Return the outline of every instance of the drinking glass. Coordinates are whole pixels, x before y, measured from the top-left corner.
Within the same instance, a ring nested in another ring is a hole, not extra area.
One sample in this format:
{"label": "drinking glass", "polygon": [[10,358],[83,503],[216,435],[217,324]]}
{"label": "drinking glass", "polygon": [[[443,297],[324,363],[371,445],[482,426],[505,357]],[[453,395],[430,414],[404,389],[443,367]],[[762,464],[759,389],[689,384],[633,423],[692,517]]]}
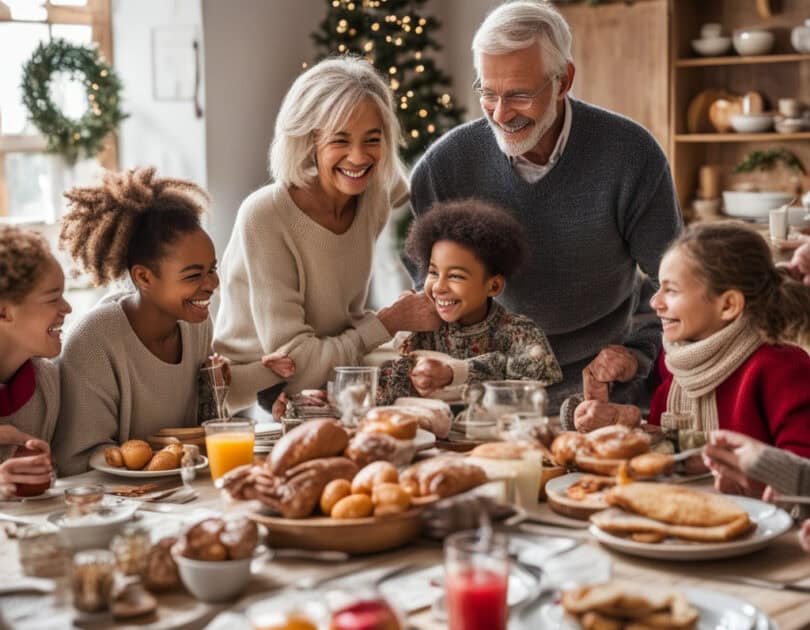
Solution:
{"label": "drinking glass", "polygon": [[341,414],[343,424],[350,427],[356,426],[357,420],[375,405],[379,373],[379,369],[375,367],[336,367],[332,390],[337,409]]}
{"label": "drinking glass", "polygon": [[216,419],[228,419],[230,415],[227,405],[226,399],[229,391],[230,375],[230,366],[226,360],[215,354],[209,360],[201,369],[202,374],[211,389],[216,409]]}
{"label": "drinking glass", "polygon": [[253,462],[254,438],[255,421],[247,419],[229,421],[211,420],[204,422],[206,447],[212,479],[216,479],[235,467]]}
{"label": "drinking glass", "polygon": [[507,605],[507,594],[509,570],[508,547],[508,537],[490,530],[461,531],[448,537],[445,542],[445,596],[449,630],[506,630],[508,612]]}

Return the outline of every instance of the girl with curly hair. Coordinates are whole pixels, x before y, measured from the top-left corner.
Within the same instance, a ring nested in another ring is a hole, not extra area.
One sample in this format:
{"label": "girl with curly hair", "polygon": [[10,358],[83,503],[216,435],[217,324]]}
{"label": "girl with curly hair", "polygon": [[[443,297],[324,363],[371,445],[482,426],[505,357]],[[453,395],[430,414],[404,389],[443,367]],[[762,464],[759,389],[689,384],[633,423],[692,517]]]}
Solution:
{"label": "girl with curly hair", "polygon": [[539,380],[551,385],[562,380],[561,369],[544,333],[527,317],[510,313],[494,300],[502,291],[508,278],[518,269],[526,250],[526,244],[519,225],[506,211],[478,199],[436,203],[428,212],[416,218],[410,229],[405,246],[406,255],[426,273],[424,292],[434,305],[442,323],[438,331],[411,333],[398,344],[402,357],[382,366],[378,396],[379,404],[389,404],[401,396],[432,396],[444,388],[488,380],[521,379]]}
{"label": "girl with curly hair", "polygon": [[70,330],[61,362],[62,404],[54,445],[60,474],[74,474],[86,471],[89,458],[99,446],[131,439],[144,439],[165,427],[195,426],[199,421],[214,417],[198,387],[206,385],[199,372],[211,354],[212,324],[209,312],[210,299],[219,284],[216,255],[212,241],[199,222],[209,195],[192,181],[158,177],[154,168],[142,168],[120,173],[106,173],[102,185],[73,188],[65,193],[71,207],[62,220],[60,243],[97,286],[128,279],[132,286],[110,294]]}
{"label": "girl with curly hair", "polygon": [[60,398],[58,369],[51,359],[61,352],[61,330],[65,317],[72,310],[63,297],[64,275],[60,266],[51,253],[45,240],[35,232],[9,226],[0,226],[0,445],[11,446],[17,456],[0,463],[0,495],[13,484],[48,484],[52,473],[48,442],[54,433]]}
{"label": "girl with curly hair", "polygon": [[[659,275],[661,286],[650,302],[663,325],[663,348],[654,371],[659,384],[652,395],[648,421],[672,432],[682,448],[702,446],[709,432],[719,429],[735,431],[804,457],[810,456],[810,356],[793,342],[807,343],[810,331],[810,288],[793,279],[788,268],[775,268],[767,242],[758,234],[738,224],[717,223],[692,226],[673,242],[662,260]],[[589,408],[593,400],[577,406],[575,422],[599,413],[598,408]]]}

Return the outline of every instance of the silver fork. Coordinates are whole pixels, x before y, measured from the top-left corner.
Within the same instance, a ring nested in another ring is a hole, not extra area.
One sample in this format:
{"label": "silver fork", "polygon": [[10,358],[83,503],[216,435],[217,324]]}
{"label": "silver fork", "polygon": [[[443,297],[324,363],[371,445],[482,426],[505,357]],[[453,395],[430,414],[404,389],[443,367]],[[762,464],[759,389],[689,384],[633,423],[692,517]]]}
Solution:
{"label": "silver fork", "polygon": [[198,493],[191,486],[183,486],[167,496],[160,497],[151,501],[154,503],[169,503],[182,504],[190,502],[194,500],[198,497]]}

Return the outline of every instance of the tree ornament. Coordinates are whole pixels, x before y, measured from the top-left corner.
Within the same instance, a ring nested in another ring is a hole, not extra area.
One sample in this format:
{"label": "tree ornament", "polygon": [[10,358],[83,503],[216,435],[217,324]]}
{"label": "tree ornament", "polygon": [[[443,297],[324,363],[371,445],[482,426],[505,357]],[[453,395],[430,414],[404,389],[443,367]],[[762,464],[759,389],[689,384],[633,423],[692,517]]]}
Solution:
{"label": "tree ornament", "polygon": [[[94,156],[100,151],[104,139],[127,115],[122,112],[120,102],[122,84],[117,74],[100,56],[95,48],[72,43],[62,39],[55,39],[39,45],[23,68],[21,87],[23,98],[30,119],[47,140],[47,151],[61,154],[69,164],[74,164],[82,153],[90,157]],[[87,108],[81,117],[76,119],[65,115],[51,98],[50,87],[54,73],[65,72],[72,79],[81,81],[87,92]]]}

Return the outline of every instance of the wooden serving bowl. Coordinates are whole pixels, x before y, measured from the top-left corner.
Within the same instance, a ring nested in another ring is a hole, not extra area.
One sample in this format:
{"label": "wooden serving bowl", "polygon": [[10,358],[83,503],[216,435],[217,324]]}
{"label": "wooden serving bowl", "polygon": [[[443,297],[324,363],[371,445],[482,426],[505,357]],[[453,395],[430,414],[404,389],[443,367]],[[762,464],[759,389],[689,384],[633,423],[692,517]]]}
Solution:
{"label": "wooden serving bowl", "polygon": [[268,531],[267,543],[270,547],[342,551],[356,555],[368,554],[389,550],[405,545],[418,537],[422,530],[422,512],[426,506],[438,500],[437,495],[413,498],[414,503],[410,509],[402,513],[354,519],[336,519],[326,516],[316,516],[299,519],[292,519],[258,513],[247,515],[253,520],[267,527]]}

